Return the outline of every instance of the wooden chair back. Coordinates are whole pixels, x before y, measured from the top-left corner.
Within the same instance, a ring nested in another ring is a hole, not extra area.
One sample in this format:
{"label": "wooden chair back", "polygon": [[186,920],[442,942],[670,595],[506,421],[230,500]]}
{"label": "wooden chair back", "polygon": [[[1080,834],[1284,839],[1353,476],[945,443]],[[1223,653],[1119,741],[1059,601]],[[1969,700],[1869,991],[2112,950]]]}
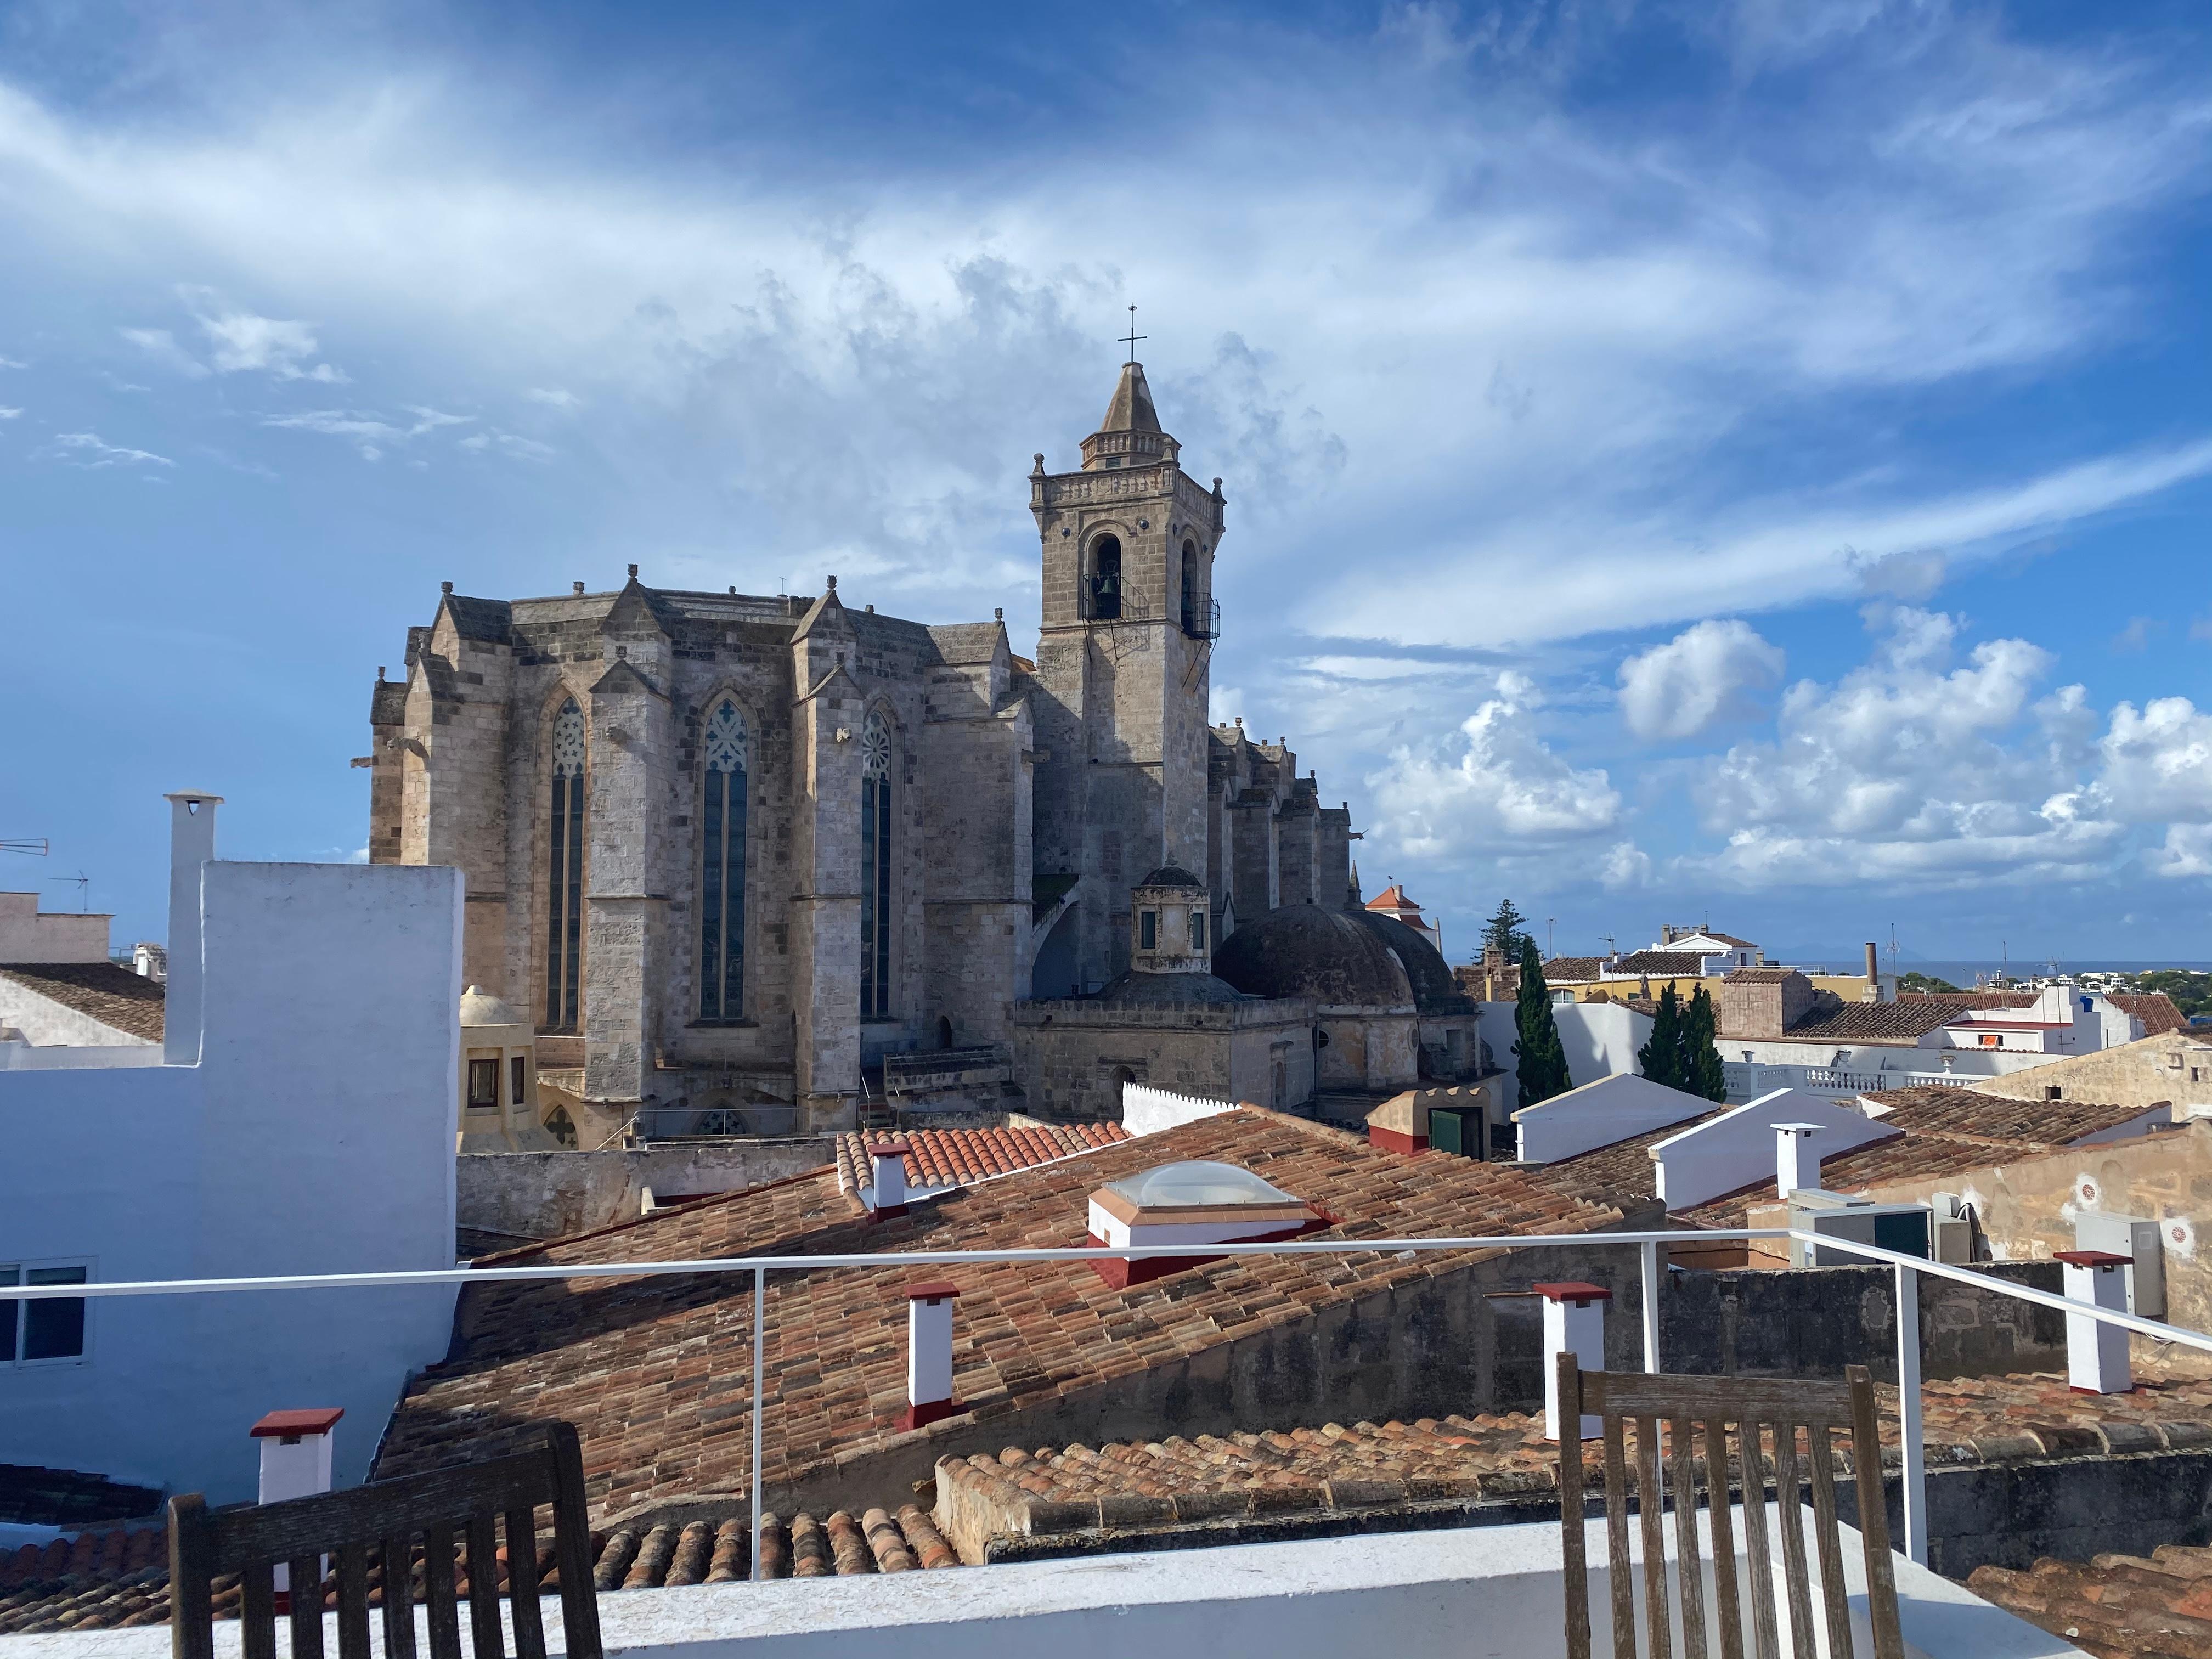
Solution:
{"label": "wooden chair back", "polygon": [[513,1629],[518,1659],[546,1659],[540,1610],[537,1509],[551,1505],[556,1566],[568,1659],[602,1659],[579,1440],[572,1425],[555,1423],[540,1447],[503,1457],[318,1496],[210,1510],[198,1493],[174,1498],[169,1505],[170,1596],[173,1659],[215,1659],[210,1585],[217,1575],[240,1573],[244,1659],[275,1659],[277,1612],[272,1569],[287,1565],[292,1659],[323,1659],[323,1556],[336,1556],[338,1659],[369,1659],[370,1549],[380,1550],[384,1581],[381,1613],[386,1659],[415,1659],[416,1650],[411,1579],[414,1539],[422,1537],[430,1659],[461,1659],[454,1552],[456,1535],[466,1540],[469,1611],[475,1659],[506,1659],[501,1616],[498,1529],[504,1523]]}
{"label": "wooden chair back", "polygon": [[1710,1659],[1704,1575],[1696,1520],[1701,1468],[1708,1495],[1719,1659],[1746,1659],[1730,1479],[1740,1485],[1755,1659],[1780,1659],[1773,1571],[1765,1510],[1770,1437],[1793,1659],[1817,1659],[1803,1516],[1803,1492],[1809,1486],[1830,1659],[1850,1659],[1853,1650],[1833,1478],[1834,1436],[1849,1437],[1875,1659],[1904,1659],[1884,1498],[1873,1383],[1865,1367],[1849,1367],[1844,1382],[1580,1370],[1571,1352],[1558,1357],[1560,1479],[1569,1659],[1591,1659],[1592,1642],[1584,1526],[1586,1480],[1582,1418],[1600,1418],[1613,1648],[1615,1659],[1638,1659],[1629,1530],[1630,1455],[1626,1425],[1635,1422],[1633,1478],[1644,1556],[1642,1589],[1650,1659],[1673,1659],[1669,1595],[1664,1556],[1664,1498],[1672,1497],[1676,1547],[1675,1592],[1685,1659]]}

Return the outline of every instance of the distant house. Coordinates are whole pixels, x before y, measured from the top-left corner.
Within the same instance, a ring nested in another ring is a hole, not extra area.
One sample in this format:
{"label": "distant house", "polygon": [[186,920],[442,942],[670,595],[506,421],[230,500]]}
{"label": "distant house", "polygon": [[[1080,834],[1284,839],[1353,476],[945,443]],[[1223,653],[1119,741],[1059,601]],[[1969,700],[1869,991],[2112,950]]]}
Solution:
{"label": "distant house", "polygon": [[1440,926],[1426,918],[1420,906],[1406,894],[1401,884],[1394,883],[1375,898],[1366,902],[1364,908],[1369,912],[1390,917],[1415,930],[1441,952],[1443,946]]}
{"label": "distant house", "polygon": [[[163,1041],[164,989],[162,984],[110,960],[108,914],[40,912],[35,893],[0,893],[0,1046],[101,1048],[155,1045]],[[0,1048],[0,1066],[9,1064],[7,1048]]]}

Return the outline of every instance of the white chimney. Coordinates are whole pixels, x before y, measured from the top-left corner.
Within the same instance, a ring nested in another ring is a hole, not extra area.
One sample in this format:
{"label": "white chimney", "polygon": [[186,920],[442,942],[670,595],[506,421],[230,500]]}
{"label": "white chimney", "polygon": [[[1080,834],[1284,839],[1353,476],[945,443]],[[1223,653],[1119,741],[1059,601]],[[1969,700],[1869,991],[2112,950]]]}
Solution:
{"label": "white chimney", "polygon": [[167,979],[166,982],[164,1022],[164,1061],[172,1065],[197,1065],[201,1052],[204,970],[201,932],[202,866],[215,859],[215,810],[223,799],[204,792],[182,791],[164,796],[172,805],[172,832]]}
{"label": "white chimney", "polygon": [[[1604,1310],[1612,1291],[1583,1281],[1536,1284],[1533,1288],[1544,1300],[1546,1437],[1555,1442],[1560,1437],[1559,1405],[1557,1361],[1560,1352],[1573,1352],[1580,1370],[1594,1371],[1604,1370]],[[1595,1438],[1601,1433],[1601,1419],[1595,1414],[1584,1414],[1580,1420],[1580,1438]]]}
{"label": "white chimney", "polygon": [[[332,1430],[343,1414],[343,1407],[282,1410],[269,1413],[253,1425],[249,1433],[259,1443],[260,1461],[258,1502],[262,1504],[326,1493],[332,1488]],[[279,1563],[275,1571],[274,1588],[280,1598],[289,1589],[289,1569]]]}
{"label": "white chimney", "polygon": [[[2068,1315],[2067,1322],[2069,1384],[2074,1391],[2094,1394],[2121,1394],[2133,1391],[2128,1332],[2085,1316]],[[2112,1311],[2126,1311],[2126,1269],[2132,1263],[2130,1256],[2099,1250],[2054,1251],[2054,1258],[2064,1264],[2063,1293],[2068,1299]]]}
{"label": "white chimney", "polygon": [[1809,1146],[1810,1138],[1819,1132],[1820,1125],[1800,1122],[1777,1124],[1777,1182],[1778,1195],[1784,1199],[1800,1188],[1819,1188],[1820,1158]]}
{"label": "white chimney", "polygon": [[908,1407],[900,1420],[902,1429],[918,1428],[955,1413],[956,1408],[952,1397],[952,1344],[953,1303],[957,1289],[946,1280],[911,1285],[907,1291],[909,1304]]}
{"label": "white chimney", "polygon": [[905,1158],[912,1149],[905,1140],[872,1142],[866,1148],[871,1161],[872,1207],[878,1215],[891,1217],[904,1214],[907,1206]]}

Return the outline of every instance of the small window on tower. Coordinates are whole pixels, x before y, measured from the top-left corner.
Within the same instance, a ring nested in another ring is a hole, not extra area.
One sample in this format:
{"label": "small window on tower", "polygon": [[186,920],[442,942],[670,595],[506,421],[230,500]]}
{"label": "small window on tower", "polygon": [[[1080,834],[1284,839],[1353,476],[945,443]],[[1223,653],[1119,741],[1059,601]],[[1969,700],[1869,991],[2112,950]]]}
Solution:
{"label": "small window on tower", "polygon": [[1206,948],[1206,912],[1200,908],[1191,910],[1189,924],[1191,949],[1194,951],[1203,951]]}
{"label": "small window on tower", "polygon": [[1139,914],[1139,948],[1145,950],[1157,949],[1158,937],[1158,912],[1147,909]]}
{"label": "small window on tower", "polygon": [[473,1109],[490,1109],[498,1107],[499,1063],[496,1059],[473,1059],[469,1061],[468,1105]]}
{"label": "small window on tower", "polygon": [[527,1058],[520,1054],[510,1058],[511,1080],[510,1103],[518,1106],[525,1104],[527,1067]]}

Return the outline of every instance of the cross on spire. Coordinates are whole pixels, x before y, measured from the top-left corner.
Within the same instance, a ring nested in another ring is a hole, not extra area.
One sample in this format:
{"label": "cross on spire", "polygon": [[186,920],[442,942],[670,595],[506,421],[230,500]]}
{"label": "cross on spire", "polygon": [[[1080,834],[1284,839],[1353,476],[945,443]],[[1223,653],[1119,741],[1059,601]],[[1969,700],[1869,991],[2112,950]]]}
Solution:
{"label": "cross on spire", "polygon": [[1137,307],[1133,303],[1129,307],[1131,333],[1124,337],[1117,337],[1121,342],[1129,345],[1129,362],[1134,363],[1134,343],[1150,337],[1135,332],[1134,320]]}

